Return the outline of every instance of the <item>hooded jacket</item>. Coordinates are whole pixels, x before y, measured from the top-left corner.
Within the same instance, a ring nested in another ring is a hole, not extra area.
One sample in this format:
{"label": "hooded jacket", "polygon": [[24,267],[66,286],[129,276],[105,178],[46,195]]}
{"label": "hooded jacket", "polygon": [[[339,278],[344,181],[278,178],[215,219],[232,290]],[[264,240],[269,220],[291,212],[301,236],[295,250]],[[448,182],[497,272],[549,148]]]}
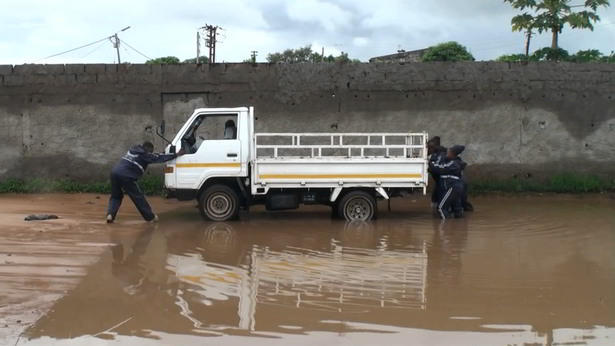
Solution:
{"label": "hooded jacket", "polygon": [[[432,163],[437,164],[441,163],[442,161],[446,159],[447,152],[447,148],[442,146],[438,146],[430,156],[428,160],[430,165],[430,168]],[[430,169],[430,172],[433,178],[436,182],[439,180],[439,174],[435,173],[434,171]]]}
{"label": "hooded jacket", "polygon": [[442,179],[461,180],[462,175],[462,171],[465,166],[463,161],[458,157],[451,159],[445,157],[438,162],[430,161],[429,164],[429,169],[434,175],[438,175]]}
{"label": "hooded jacket", "polygon": [[131,148],[113,168],[112,173],[134,179],[139,179],[143,174],[147,168],[148,165],[152,163],[162,163],[176,158],[177,154],[160,154],[150,153],[144,149],[142,145],[136,145]]}

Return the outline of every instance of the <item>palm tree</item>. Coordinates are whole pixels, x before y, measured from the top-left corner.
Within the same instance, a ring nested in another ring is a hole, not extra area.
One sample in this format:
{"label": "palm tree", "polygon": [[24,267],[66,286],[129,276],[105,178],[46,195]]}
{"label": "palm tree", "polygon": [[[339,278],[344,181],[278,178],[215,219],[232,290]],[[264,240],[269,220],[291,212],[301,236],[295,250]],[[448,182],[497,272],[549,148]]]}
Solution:
{"label": "palm tree", "polygon": [[[513,31],[520,31],[535,28],[540,33],[548,31],[552,32],[552,40],[551,49],[558,49],[558,37],[566,23],[572,28],[588,29],[593,30],[593,24],[600,20],[599,16],[596,13],[599,6],[609,7],[609,0],[585,0],[584,4],[574,6],[569,4],[572,0],[503,0],[509,2],[515,8],[522,10],[528,8],[536,10],[534,16],[527,13],[513,17],[511,21]],[[574,7],[583,7],[585,10],[575,12],[571,9]]]}

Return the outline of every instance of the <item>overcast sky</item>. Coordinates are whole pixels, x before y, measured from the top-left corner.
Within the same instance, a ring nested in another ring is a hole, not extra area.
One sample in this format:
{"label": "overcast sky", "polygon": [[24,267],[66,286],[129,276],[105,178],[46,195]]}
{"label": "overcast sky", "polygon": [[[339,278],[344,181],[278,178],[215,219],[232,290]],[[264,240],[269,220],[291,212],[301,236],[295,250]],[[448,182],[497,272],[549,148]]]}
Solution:
{"label": "overcast sky", "polygon": [[[264,62],[268,53],[309,45],[319,53],[323,47],[326,55],[347,52],[351,58],[367,61],[370,57],[394,53],[399,49],[411,50],[424,48],[444,41],[457,41],[466,46],[478,60],[489,60],[504,54],[523,52],[524,40],[523,33],[511,33],[510,18],[519,12],[500,0],[252,0],[103,0],[0,0],[0,64],[47,63],[114,63],[117,59],[112,43],[106,40],[82,49],[53,58],[43,58],[105,38],[128,26],[132,27],[118,36],[129,45],[120,45],[121,62],[143,63],[147,57],[175,56],[184,59],[196,57],[196,33],[198,28],[206,24],[217,25],[225,29],[217,48],[217,62],[240,62],[249,57],[252,50],[258,51],[257,61]],[[611,7],[598,9],[601,19],[594,31],[565,28],[560,38],[560,46],[572,53],[582,49],[597,49],[608,54],[615,49],[615,1]],[[550,34],[543,34],[533,38],[531,50],[550,45]],[[584,0],[572,0],[574,5]]]}

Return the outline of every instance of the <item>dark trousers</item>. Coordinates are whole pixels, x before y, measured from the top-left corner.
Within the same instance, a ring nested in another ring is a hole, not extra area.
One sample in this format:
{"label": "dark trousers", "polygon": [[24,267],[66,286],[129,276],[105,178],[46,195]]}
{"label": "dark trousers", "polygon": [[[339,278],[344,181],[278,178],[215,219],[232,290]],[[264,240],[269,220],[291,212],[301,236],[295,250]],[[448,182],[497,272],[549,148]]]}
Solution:
{"label": "dark trousers", "polygon": [[434,203],[438,203],[442,196],[442,188],[440,180],[439,175],[436,175],[432,174],[432,178],[434,179],[435,183],[435,185],[432,191],[431,198],[431,202]]}
{"label": "dark trousers", "polygon": [[468,201],[468,193],[469,185],[467,180],[464,175],[463,177],[462,175],[463,187],[463,191],[461,195],[461,204],[463,208],[463,210],[467,211],[471,211],[475,209],[473,208],[472,204]]}
{"label": "dark trousers", "polygon": [[452,217],[451,212],[458,215],[463,213],[463,209],[461,203],[461,196],[463,192],[463,182],[460,180],[445,179],[447,180],[441,181],[443,195],[442,195],[438,205],[438,213],[442,219],[446,219]]}
{"label": "dark trousers", "polygon": [[147,221],[151,221],[156,217],[135,179],[113,172],[112,172],[110,177],[111,183],[111,196],[109,202],[107,214],[112,216],[114,220],[122,202],[124,196],[124,192],[129,196],[143,217]]}
{"label": "dark trousers", "polygon": [[465,208],[465,206],[469,204],[468,199],[468,184],[467,180],[463,177],[462,179],[463,185],[463,190],[461,196],[461,203],[464,208]]}

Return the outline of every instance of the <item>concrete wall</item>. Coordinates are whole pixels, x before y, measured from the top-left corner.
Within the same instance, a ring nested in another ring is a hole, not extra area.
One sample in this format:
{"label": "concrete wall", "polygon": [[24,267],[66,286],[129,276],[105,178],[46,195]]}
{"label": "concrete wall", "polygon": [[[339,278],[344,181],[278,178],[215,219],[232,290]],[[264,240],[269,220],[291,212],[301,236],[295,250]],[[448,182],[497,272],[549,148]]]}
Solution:
{"label": "concrete wall", "polygon": [[167,132],[174,133],[195,107],[231,107],[252,105],[256,107],[258,131],[386,132],[425,131],[442,137],[445,145],[466,144],[465,160],[469,162],[469,174],[476,179],[488,177],[501,178],[540,179],[559,172],[590,172],[609,177],[615,177],[615,64],[530,63],[526,65],[490,62],[463,63],[251,65],[247,64],[185,65],[38,65],[0,66],[0,179],[11,177],[65,177],[82,180],[106,178],[110,168],[132,144],[152,139],[160,149],[163,145],[154,132],[156,125],[163,119],[168,120]]}

